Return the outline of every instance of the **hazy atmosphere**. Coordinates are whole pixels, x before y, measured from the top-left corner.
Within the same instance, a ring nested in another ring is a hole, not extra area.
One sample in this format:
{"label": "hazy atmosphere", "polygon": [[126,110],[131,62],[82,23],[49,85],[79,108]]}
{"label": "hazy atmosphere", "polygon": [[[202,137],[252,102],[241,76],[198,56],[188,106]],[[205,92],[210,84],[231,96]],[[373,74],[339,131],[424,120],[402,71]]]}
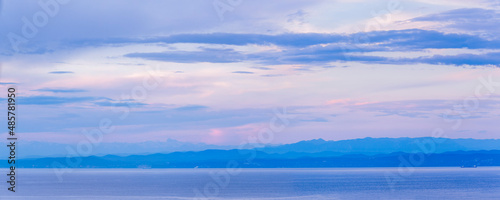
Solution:
{"label": "hazy atmosphere", "polygon": [[115,200],[154,199],[177,200],[249,200],[424,199],[500,199],[500,54],[500,0],[139,0],[0,0],[0,112],[3,116],[0,149],[1,199],[18,200],[85,200],[104,199]]}
{"label": "hazy atmosphere", "polygon": [[2,91],[14,84],[18,87],[19,109],[18,132],[22,132],[24,141],[73,144],[86,138],[83,132],[98,128],[102,122],[111,126],[101,141],[132,143],[172,139],[183,142],[225,145],[236,145],[258,137],[259,132],[271,126],[275,134],[264,143],[280,144],[315,139],[336,140],[371,137],[432,137],[491,139],[499,138],[500,100],[500,59],[500,6],[497,1],[412,0],[408,1],[318,1],[235,1],[231,4],[214,1],[112,1],[60,1],[55,5],[39,5],[38,1],[2,1],[0,15],[0,50]]}

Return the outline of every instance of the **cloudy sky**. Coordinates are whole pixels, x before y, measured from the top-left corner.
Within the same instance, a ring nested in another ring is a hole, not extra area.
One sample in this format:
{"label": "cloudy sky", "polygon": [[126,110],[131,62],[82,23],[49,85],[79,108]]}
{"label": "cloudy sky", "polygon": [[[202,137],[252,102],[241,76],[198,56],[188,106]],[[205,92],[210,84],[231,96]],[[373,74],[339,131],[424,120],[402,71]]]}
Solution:
{"label": "cloudy sky", "polygon": [[427,137],[439,130],[448,138],[500,138],[498,122],[500,116],[500,5],[497,1],[477,0],[420,0],[398,1],[350,0],[285,0],[269,1],[253,0],[125,1],[69,0],[13,1],[5,0],[0,3],[0,89],[16,86],[18,97],[18,131],[26,141],[73,143],[86,139],[82,131],[96,129],[104,119],[112,123],[113,130],[105,134],[103,142],[127,142],[164,141],[169,138],[187,142],[201,142],[213,144],[239,144],[259,135],[285,107],[290,120],[285,129],[274,134],[271,143],[288,143],[318,138],[330,140],[371,137]]}

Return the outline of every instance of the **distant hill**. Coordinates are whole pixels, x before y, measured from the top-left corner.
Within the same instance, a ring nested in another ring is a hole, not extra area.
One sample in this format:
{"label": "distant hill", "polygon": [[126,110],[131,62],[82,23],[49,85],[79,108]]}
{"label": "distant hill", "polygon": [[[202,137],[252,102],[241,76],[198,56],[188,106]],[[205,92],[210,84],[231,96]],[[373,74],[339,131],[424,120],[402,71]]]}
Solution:
{"label": "distant hill", "polygon": [[[238,147],[235,145],[214,145],[202,143],[195,143],[183,142],[171,139],[168,139],[164,141],[151,141],[135,143],[101,143],[94,145],[91,153],[96,156],[111,155],[119,155],[123,156],[130,155],[144,155],[158,153],[166,153],[188,151],[201,151],[209,149],[234,149]],[[74,149],[75,149],[77,145],[56,143],[37,142],[19,141],[18,144],[22,147],[22,151],[17,152],[20,158],[60,157],[66,156],[68,147]],[[43,151],[39,150],[43,149]]]}
{"label": "distant hill", "polygon": [[[500,140],[496,139],[453,139],[424,137],[420,138],[369,138],[333,141],[326,141],[322,139],[309,140],[290,144],[276,145],[267,145],[256,150],[271,154],[277,153],[282,154],[290,152],[314,153],[323,152],[329,152],[328,155],[354,154],[353,153],[368,155],[383,154],[395,152],[422,152],[419,144],[431,141],[436,145],[435,153],[454,151],[498,150],[500,150]],[[122,156],[133,155],[145,155],[159,153],[165,153],[195,151],[202,151],[210,149],[228,150],[239,148],[235,145],[215,145],[200,143],[195,143],[183,142],[171,139],[165,141],[133,143],[101,143],[95,146],[92,151],[92,155],[100,156],[107,155],[118,155]],[[61,144],[55,143],[31,142],[20,141],[18,146],[22,146],[22,151],[18,151],[18,157],[23,158],[58,157],[66,157],[67,147],[76,148],[76,145]]]}
{"label": "distant hill", "polygon": [[[491,166],[500,166],[500,150],[482,151],[458,151],[433,154],[415,154],[400,152],[385,154],[370,155],[356,154],[335,155],[331,152],[304,153],[270,154],[263,152],[248,150],[207,150],[198,152],[178,152],[167,154],[137,155],[123,157],[111,155],[99,157],[95,156],[85,157],[81,158],[82,162],[72,167],[81,168],[139,168],[147,166],[153,168],[193,168],[197,167],[206,168],[223,168],[227,167],[228,163],[237,163],[238,167],[247,168],[294,168],[317,167],[391,167],[408,166],[408,162],[414,167],[460,166],[464,165]],[[66,157],[52,158],[28,159],[18,160],[17,167],[26,168],[52,168],[54,162],[66,163]],[[7,161],[0,161],[0,167],[7,167]]]}
{"label": "distant hill", "polygon": [[488,150],[500,150],[500,140],[496,139],[458,139],[436,138],[429,137],[413,138],[401,137],[403,138],[369,138],[334,141],[326,141],[322,139],[318,139],[305,141],[301,141],[296,143],[269,147],[260,148],[257,150],[269,153],[303,152],[311,153],[328,151],[349,154],[355,153],[371,155],[398,152],[423,152],[427,150],[434,150],[433,153],[439,153],[451,151],[465,151]]}

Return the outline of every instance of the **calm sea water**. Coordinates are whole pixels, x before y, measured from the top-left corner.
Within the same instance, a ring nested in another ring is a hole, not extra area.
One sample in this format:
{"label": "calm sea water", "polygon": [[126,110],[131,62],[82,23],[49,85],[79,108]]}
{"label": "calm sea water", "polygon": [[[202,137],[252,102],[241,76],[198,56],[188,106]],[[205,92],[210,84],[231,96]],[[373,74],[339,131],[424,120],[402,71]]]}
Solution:
{"label": "calm sea water", "polygon": [[[389,168],[323,169],[242,169],[238,172],[229,172],[224,169],[77,169],[62,176],[62,181],[59,180],[52,169],[18,169],[18,182],[17,191],[14,195],[7,191],[5,181],[1,186],[0,199],[125,199],[190,199],[206,197],[210,199],[500,199],[500,168],[496,167],[481,168],[416,168],[412,171],[407,169]],[[5,168],[1,172],[8,172]]]}

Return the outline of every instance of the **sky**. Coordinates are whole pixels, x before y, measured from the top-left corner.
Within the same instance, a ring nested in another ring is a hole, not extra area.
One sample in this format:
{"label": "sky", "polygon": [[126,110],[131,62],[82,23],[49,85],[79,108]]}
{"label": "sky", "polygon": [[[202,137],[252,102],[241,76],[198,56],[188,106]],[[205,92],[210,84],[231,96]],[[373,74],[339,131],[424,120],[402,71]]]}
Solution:
{"label": "sky", "polygon": [[[263,143],[281,144],[320,138],[332,140],[372,137],[431,137],[500,139],[498,121],[500,117],[500,8],[498,1],[476,0],[419,0],[397,1],[359,0],[282,0],[270,1],[254,0],[124,1],[68,0],[12,1],[2,0],[0,4],[0,87],[6,93],[8,87],[16,87],[18,102],[18,134],[26,141],[65,143],[72,144],[86,139],[85,132],[98,129],[104,123],[110,124],[110,130],[105,132],[101,142],[135,142],[176,140],[187,142],[226,145],[236,145],[259,137]],[[272,130],[272,136],[262,139],[263,130]],[[286,123],[280,119],[286,115]]]}

